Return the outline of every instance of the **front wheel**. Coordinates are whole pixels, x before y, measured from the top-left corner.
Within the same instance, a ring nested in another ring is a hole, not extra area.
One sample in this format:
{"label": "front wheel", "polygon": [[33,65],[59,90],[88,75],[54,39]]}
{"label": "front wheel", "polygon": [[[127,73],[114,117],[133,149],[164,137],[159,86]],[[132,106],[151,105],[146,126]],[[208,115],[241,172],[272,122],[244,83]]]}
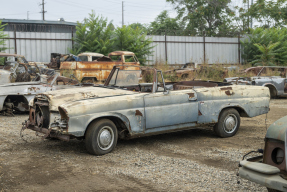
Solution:
{"label": "front wheel", "polygon": [[240,116],[237,110],[233,109],[234,108],[230,108],[228,109],[224,109],[226,110],[222,111],[219,117],[218,122],[214,127],[214,130],[215,134],[223,138],[228,137],[234,136],[237,132],[240,126]]}
{"label": "front wheel", "polygon": [[111,121],[107,119],[101,119],[90,124],[86,133],[85,140],[86,150],[87,148],[88,152],[94,155],[103,155],[108,153],[112,151],[115,147],[117,143],[118,136],[117,129],[114,123]]}

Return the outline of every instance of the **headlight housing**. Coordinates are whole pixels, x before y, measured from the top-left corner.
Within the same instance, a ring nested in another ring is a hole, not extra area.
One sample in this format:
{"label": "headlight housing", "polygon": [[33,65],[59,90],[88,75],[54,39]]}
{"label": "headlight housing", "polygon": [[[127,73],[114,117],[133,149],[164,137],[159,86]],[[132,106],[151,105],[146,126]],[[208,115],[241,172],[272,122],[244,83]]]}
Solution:
{"label": "headlight housing", "polygon": [[285,155],[284,150],[278,147],[274,149],[273,150],[271,154],[271,157],[273,162],[278,165],[282,163],[284,161],[284,157]]}

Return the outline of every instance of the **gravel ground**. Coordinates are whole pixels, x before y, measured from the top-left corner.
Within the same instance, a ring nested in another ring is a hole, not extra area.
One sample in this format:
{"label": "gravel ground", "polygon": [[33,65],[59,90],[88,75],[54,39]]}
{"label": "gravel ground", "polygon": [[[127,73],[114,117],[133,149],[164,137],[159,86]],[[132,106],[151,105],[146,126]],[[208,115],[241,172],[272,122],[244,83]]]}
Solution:
{"label": "gravel ground", "polygon": [[17,115],[13,117],[0,116],[0,191],[109,191],[194,191],[267,191],[264,187],[237,177],[238,163],[244,154],[249,151],[263,147],[266,127],[281,117],[286,115],[287,110],[286,106],[287,100],[283,99],[271,100],[271,110],[268,115],[267,126],[265,122],[266,115],[259,116],[254,118],[242,118],[242,123],[239,131],[235,137],[223,139],[216,137],[210,128],[197,129],[130,140],[119,140],[116,149],[111,153],[100,157],[89,155],[84,147],[84,141],[74,140],[67,142],[56,140],[42,140],[31,131],[24,131],[24,137],[28,142],[23,141],[19,135],[22,122],[28,118],[28,114]]}

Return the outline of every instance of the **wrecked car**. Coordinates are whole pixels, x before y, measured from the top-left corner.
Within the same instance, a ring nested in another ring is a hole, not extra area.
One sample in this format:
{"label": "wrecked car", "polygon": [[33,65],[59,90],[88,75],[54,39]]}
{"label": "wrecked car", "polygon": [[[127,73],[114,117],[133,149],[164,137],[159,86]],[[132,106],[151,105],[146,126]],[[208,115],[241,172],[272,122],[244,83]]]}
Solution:
{"label": "wrecked car", "polygon": [[40,80],[38,79],[37,78],[37,74],[43,74],[48,75],[50,76],[55,74],[55,72],[53,69],[49,69],[44,65],[40,63],[32,62],[28,62],[25,58],[24,56],[15,54],[4,53],[0,53],[0,84],[19,82],[28,82],[34,79],[35,80]]}
{"label": "wrecked car", "polygon": [[[250,181],[254,182],[267,187],[268,191],[287,191],[287,163],[286,159],[287,151],[287,133],[286,129],[287,119],[287,115],[278,120],[273,123],[268,129],[265,138],[265,143],[264,150],[260,149],[256,151],[252,151],[244,156],[242,161],[240,161],[239,176]],[[259,156],[251,157],[244,161],[244,158],[251,153],[259,153],[264,154]]]}
{"label": "wrecked car", "polygon": [[51,57],[50,62],[47,66],[50,68],[57,69],[61,68],[60,67],[61,62],[66,61],[94,61],[104,56],[103,54],[90,52],[85,52],[83,53],[77,55],[79,56],[75,56],[71,54],[65,54],[55,53],[51,53]]}
{"label": "wrecked car", "polygon": [[0,111],[2,115],[13,116],[14,112],[24,112],[29,111],[29,107],[28,103],[33,99],[36,94],[48,91],[63,89],[74,87],[76,87],[71,85],[80,85],[78,81],[57,75],[49,76],[43,74],[39,76],[39,81],[22,82],[6,83],[0,84]]}
{"label": "wrecked car", "polygon": [[[102,81],[106,80],[114,65],[124,64],[129,65],[139,66],[140,64],[137,58],[133,52],[123,51],[114,51],[116,52],[112,52],[106,57],[104,56],[96,60],[90,61],[67,61],[61,62],[60,71],[60,75],[68,77],[72,74],[79,80],[83,82],[84,81],[94,82],[98,81]],[[82,57],[84,56],[83,54]]]}
{"label": "wrecked car", "polygon": [[114,66],[104,85],[103,86],[52,91],[36,95],[34,99],[30,104],[30,112],[29,119],[23,123],[23,130],[28,129],[45,134],[43,138],[48,137],[52,137],[67,141],[73,138],[81,138],[85,139],[86,147],[89,153],[96,155],[102,155],[111,152],[116,146],[118,138],[126,139],[183,130],[203,126],[213,126],[216,134],[221,137],[230,137],[235,135],[240,126],[240,117],[252,117],[267,113],[269,110],[269,93],[268,88],[262,87],[254,87],[239,85],[230,85],[230,83],[202,81],[187,81],[168,83],[164,81],[162,70],[151,69],[153,79],[152,83],[140,82],[144,79],[141,75],[141,70],[131,70],[123,66]]}
{"label": "wrecked car", "polygon": [[194,72],[197,70],[194,67],[196,64],[192,62],[193,63],[187,63],[182,66],[181,67],[177,69],[169,70],[165,71],[164,73],[167,75],[175,74],[177,77],[182,78],[187,78],[189,74]]}
{"label": "wrecked car", "polygon": [[31,77],[29,73],[28,72],[28,62],[25,58],[25,57],[20,55],[14,54],[4,53],[0,53],[0,84],[6,83],[17,82],[21,82],[30,81],[31,79]]}
{"label": "wrecked car", "polygon": [[[266,67],[262,67],[257,76],[251,77],[234,77],[226,78],[225,77],[224,82],[230,82],[234,84],[238,84],[251,85],[259,86],[268,87],[270,91],[270,96],[273,98],[277,96],[282,97],[287,97],[287,84],[286,71],[287,67],[273,67],[264,66]],[[274,70],[274,68],[278,68],[280,72],[279,76],[261,76],[261,74],[270,68],[272,70]],[[281,77],[281,75],[283,75],[286,77]]]}

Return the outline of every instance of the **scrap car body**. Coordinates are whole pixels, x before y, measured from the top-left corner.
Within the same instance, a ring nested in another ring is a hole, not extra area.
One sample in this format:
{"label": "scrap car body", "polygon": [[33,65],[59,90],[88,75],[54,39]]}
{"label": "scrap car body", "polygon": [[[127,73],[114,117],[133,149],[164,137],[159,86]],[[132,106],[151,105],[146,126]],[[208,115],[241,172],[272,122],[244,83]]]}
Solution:
{"label": "scrap car body", "polygon": [[[280,97],[287,97],[287,83],[286,72],[287,68],[285,67],[270,67],[264,66],[266,67],[255,68],[260,71],[258,72],[257,76],[251,77],[235,77],[225,78],[224,82],[230,82],[236,84],[248,85],[259,86],[268,87],[270,91],[270,96],[273,97],[279,96]],[[262,73],[267,70],[271,69],[270,70],[278,69],[280,72],[280,76],[265,76],[261,76]],[[281,77],[281,76],[283,76],[285,77]]]}
{"label": "scrap car body", "polygon": [[[140,63],[133,52],[123,51],[114,51],[109,54],[108,57],[103,56],[103,57],[96,59],[98,60],[88,61],[67,61],[61,62],[60,71],[61,76],[65,76],[73,74],[78,80],[83,81],[87,80],[98,81],[102,81],[106,80],[110,73],[114,65],[124,64],[129,65],[139,66]],[[84,56],[83,54],[82,57]]]}
{"label": "scrap car body", "polygon": [[176,131],[207,125],[214,126],[215,133],[222,137],[229,137],[235,135],[240,125],[240,117],[252,117],[263,114],[268,113],[269,109],[269,92],[267,88],[261,87],[256,87],[232,85],[220,82],[196,81],[187,81],[175,83],[165,83],[163,76],[161,71],[153,69],[153,83],[138,83],[141,76],[141,70],[123,70],[120,66],[115,66],[112,70],[108,78],[103,87],[94,87],[74,89],[70,89],[48,92],[37,95],[31,104],[29,120],[24,123],[23,129],[27,128],[36,131],[42,132],[47,136],[54,137],[68,141],[71,138],[85,138],[88,151],[93,154],[100,155],[110,152],[115,146],[118,138],[131,138]]}
{"label": "scrap car body", "polygon": [[48,75],[50,76],[55,74],[55,72],[53,69],[49,69],[43,64],[42,63],[30,62],[27,61],[24,56],[15,54],[4,53],[0,53],[0,84],[19,82],[28,82],[30,81],[39,74],[43,74]]}
{"label": "scrap car body", "polygon": [[254,182],[262,185],[266,187],[272,191],[287,191],[287,160],[286,162],[287,154],[287,133],[286,128],[287,120],[287,116],[286,116],[276,121],[268,128],[265,139],[265,146],[263,151],[263,155],[240,161],[239,176],[243,178]]}
{"label": "scrap car body", "polygon": [[58,69],[60,68],[61,62],[68,61],[78,61],[76,60],[83,61],[94,61],[104,56],[103,54],[90,52],[86,52],[78,54],[78,56],[75,56],[71,54],[65,54],[55,53],[51,53],[51,56],[50,63],[47,65],[49,68]]}

